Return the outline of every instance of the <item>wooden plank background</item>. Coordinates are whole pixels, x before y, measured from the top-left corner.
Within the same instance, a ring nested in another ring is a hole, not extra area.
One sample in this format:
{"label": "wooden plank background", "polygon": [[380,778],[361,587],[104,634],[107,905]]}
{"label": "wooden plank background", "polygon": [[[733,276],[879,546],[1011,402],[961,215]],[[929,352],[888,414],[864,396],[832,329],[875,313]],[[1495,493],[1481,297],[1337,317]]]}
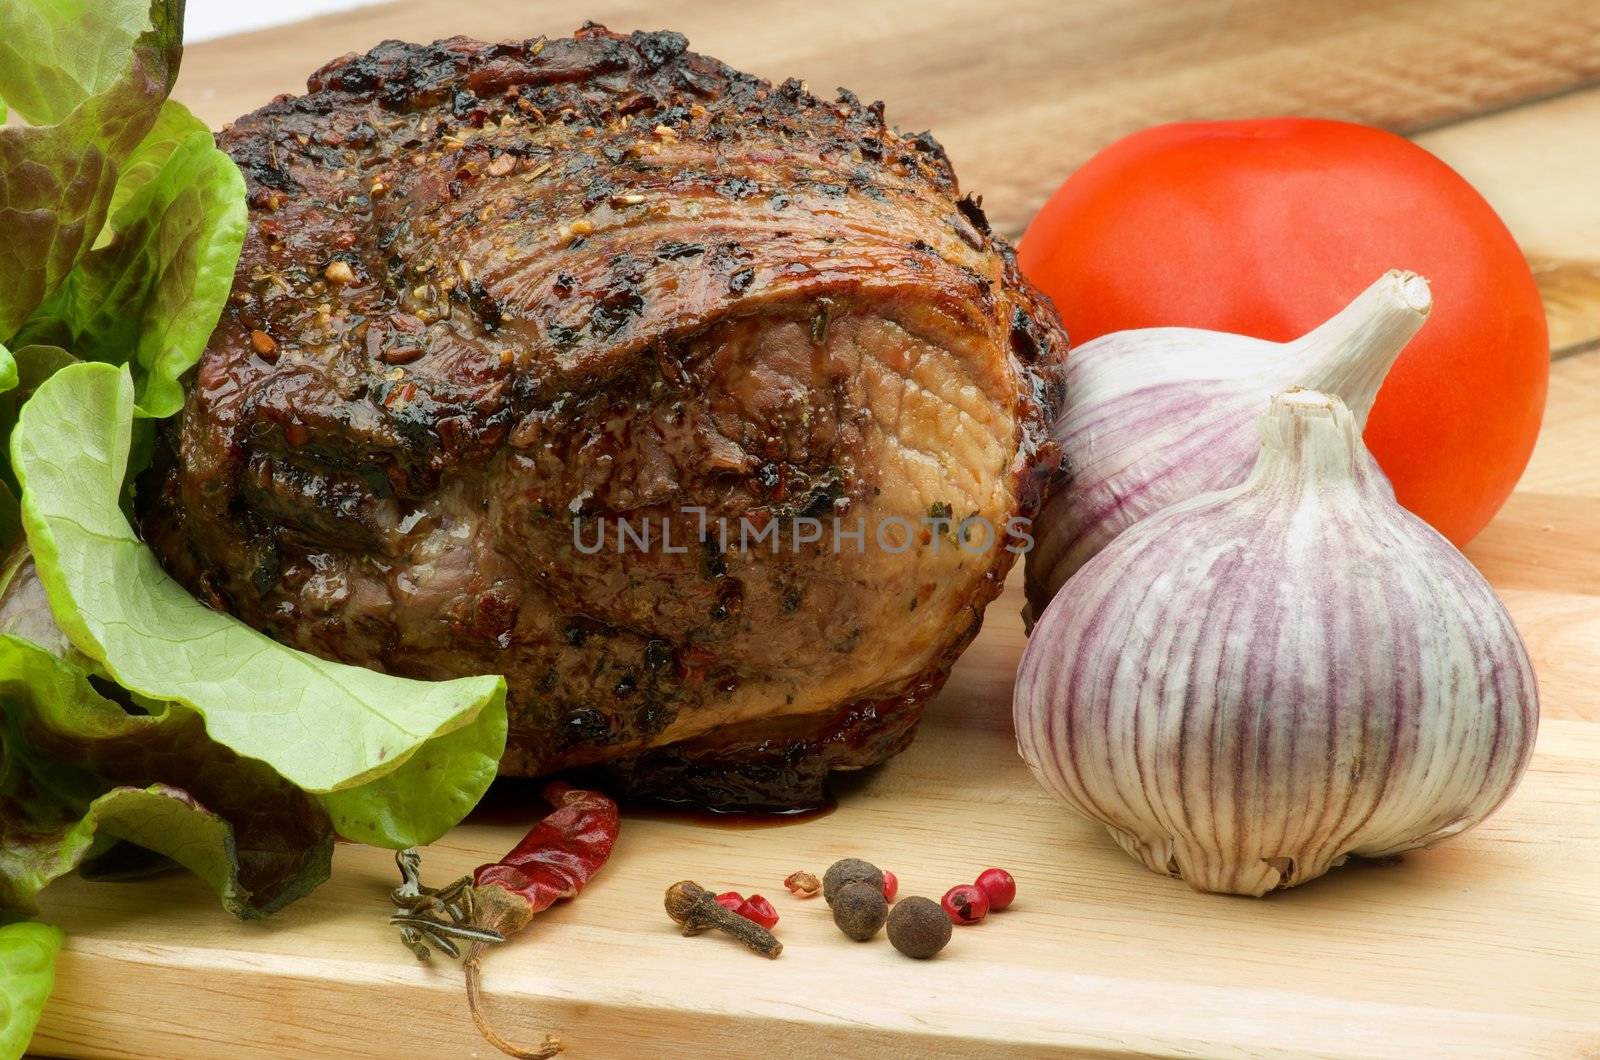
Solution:
{"label": "wooden plank background", "polygon": [[276,93],[300,91],[310,70],[327,59],[389,39],[430,40],[458,33],[488,39],[567,35],[587,17],[619,30],[674,28],[688,35],[692,47],[771,80],[799,76],[820,92],[844,85],[866,98],[886,100],[890,120],[906,129],[930,128],[948,148],[964,187],[981,193],[995,226],[1015,237],[1058,182],[1097,149],[1137,129],[1165,121],[1293,114],[1344,118],[1412,133],[1477,183],[1503,213],[1530,255],[1551,312],[1553,346],[1558,354],[1600,345],[1600,87],[1600,2],[1581,0],[1011,0],[1002,4],[964,0],[784,0],[597,0],[582,4],[544,0],[405,0],[193,47],[176,93],[215,126],[253,109]]}

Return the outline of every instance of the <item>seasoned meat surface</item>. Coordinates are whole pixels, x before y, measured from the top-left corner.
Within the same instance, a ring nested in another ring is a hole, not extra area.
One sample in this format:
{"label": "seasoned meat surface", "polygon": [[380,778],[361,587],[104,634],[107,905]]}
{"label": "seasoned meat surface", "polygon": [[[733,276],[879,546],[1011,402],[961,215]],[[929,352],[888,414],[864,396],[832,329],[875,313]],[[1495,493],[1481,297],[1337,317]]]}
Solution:
{"label": "seasoned meat surface", "polygon": [[815,801],[826,772],[879,762],[908,743],[919,711],[975,631],[1024,539],[1006,534],[1007,519],[1030,516],[1058,460],[1042,428],[1056,401],[1065,339],[1052,309],[1026,285],[931,136],[900,134],[849,93],[825,102],[794,81],[775,86],[693,53],[674,32],[617,35],[589,25],[571,39],[488,44],[459,38],[422,46],[391,42],[318,70],[303,97],[281,97],[219,134],[249,183],[250,227],[231,299],[144,489],[143,532],[176,576],[203,599],[285,642],[326,657],[426,679],[496,671],[509,679],[511,731],[502,771],[529,775],[600,763],[637,792],[716,803],[778,805]]}

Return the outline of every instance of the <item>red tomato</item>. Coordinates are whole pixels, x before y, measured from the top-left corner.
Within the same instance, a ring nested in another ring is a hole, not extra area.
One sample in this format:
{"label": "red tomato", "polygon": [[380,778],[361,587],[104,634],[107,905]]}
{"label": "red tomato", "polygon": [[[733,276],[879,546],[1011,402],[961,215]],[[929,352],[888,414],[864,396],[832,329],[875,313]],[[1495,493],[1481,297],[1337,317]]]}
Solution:
{"label": "red tomato", "polygon": [[1401,137],[1370,127],[1312,118],[1170,124],[1129,136],[1095,156],[1064,183],[1029,226],[1019,251],[1021,268],[1056,303],[1075,345],[1114,330],[1169,325],[1222,330],[1281,341],[1296,337],[1325,320],[1390,267],[1413,270],[1430,280],[1435,304],[1430,319],[1400,357],[1378,395],[1364,438],[1393,482],[1399,501],[1461,546],[1478,532],[1504,503],[1530,456],[1543,414],[1549,370],[1548,326],[1530,269],[1508,230],[1484,199],[1444,162]]}

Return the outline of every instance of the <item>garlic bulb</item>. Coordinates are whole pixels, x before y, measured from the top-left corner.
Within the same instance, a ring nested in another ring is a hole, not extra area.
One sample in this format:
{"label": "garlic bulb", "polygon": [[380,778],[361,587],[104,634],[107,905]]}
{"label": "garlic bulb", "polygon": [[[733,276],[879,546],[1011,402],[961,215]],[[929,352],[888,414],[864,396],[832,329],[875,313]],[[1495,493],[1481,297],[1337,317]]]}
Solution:
{"label": "garlic bulb", "polygon": [[1271,396],[1295,385],[1339,396],[1363,429],[1381,382],[1401,350],[1425,320],[1432,304],[1427,282],[1413,273],[1390,271],[1329,321],[1296,341],[1281,344],[1236,335],[1185,328],[1155,328],[1111,333],[1073,350],[1066,361],[1066,404],[1053,430],[1072,478],[1046,500],[1035,523],[1036,545],[1025,561],[1029,617],[1038,617],[1065,580],[1119,533],[1154,512],[1199,493],[1236,484],[1248,473],[1257,452],[1255,421]]}
{"label": "garlic bulb", "polygon": [[1350,855],[1383,856],[1433,843],[1483,820],[1510,794],[1527,764],[1537,726],[1537,693],[1529,659],[1508,615],[1482,576],[1446,539],[1401,507],[1359,438],[1357,418],[1338,398],[1298,389],[1274,398],[1261,422],[1259,458],[1243,484],[1182,502],[1132,527],[1086,564],[1038,620],[1021,662],[1013,703],[1020,753],[1039,779],[1081,813],[1105,824],[1122,847],[1156,872],[1180,876],[1199,890],[1257,895],[1314,879]]}

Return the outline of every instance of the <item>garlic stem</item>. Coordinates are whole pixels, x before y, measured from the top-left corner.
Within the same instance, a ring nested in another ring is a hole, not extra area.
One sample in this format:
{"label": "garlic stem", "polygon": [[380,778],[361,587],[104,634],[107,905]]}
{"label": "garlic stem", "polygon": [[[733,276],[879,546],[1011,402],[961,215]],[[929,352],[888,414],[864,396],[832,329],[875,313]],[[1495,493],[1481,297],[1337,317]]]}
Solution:
{"label": "garlic stem", "polygon": [[1311,332],[1288,344],[1303,368],[1297,373],[1299,385],[1308,390],[1337,394],[1354,415],[1358,426],[1363,429],[1382,381],[1405,345],[1425,322],[1433,305],[1428,282],[1416,273],[1391,269],[1336,315]]}
{"label": "garlic stem", "polygon": [[[1413,273],[1392,269],[1319,327],[1289,343],[1276,343],[1230,334],[1174,327],[1111,333],[1077,348],[1067,360],[1066,404],[1053,432],[1071,477],[1047,499],[1036,521],[1036,547],[1028,557],[1027,591],[1031,616],[1038,617],[1064,583],[1121,532],[1170,505],[1245,480],[1258,455],[1257,420],[1271,396],[1295,385],[1339,398],[1348,406],[1359,437],[1384,377],[1408,341],[1426,320],[1433,303],[1427,281]],[[1356,461],[1359,475],[1378,474],[1369,453],[1362,449]]]}
{"label": "garlic stem", "polygon": [[1337,489],[1353,483],[1357,477],[1360,429],[1353,413],[1336,397],[1308,389],[1295,388],[1275,397],[1260,421],[1261,453],[1247,481],[1249,490],[1281,485],[1297,492],[1313,482],[1319,490]]}

